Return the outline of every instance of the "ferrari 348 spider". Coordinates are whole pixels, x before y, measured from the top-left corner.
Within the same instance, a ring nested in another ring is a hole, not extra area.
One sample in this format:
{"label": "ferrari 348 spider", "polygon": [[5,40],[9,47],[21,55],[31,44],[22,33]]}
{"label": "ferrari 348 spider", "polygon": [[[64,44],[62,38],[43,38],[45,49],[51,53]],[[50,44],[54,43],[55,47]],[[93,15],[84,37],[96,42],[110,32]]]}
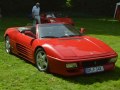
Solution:
{"label": "ferrari 348 spider", "polygon": [[101,72],[105,71],[114,70],[115,66],[115,63],[117,59],[117,53],[111,48],[103,42],[97,39],[90,36],[84,35],[83,36],[82,30],[79,31],[75,29],[72,25],[59,23],[50,23],[46,24],[37,24],[36,26],[16,27],[8,28],[6,31],[4,35],[5,39],[5,48],[7,53],[13,53],[35,64],[36,64],[37,68],[41,71],[54,73],[66,76],[78,75],[83,74],[89,74]]}

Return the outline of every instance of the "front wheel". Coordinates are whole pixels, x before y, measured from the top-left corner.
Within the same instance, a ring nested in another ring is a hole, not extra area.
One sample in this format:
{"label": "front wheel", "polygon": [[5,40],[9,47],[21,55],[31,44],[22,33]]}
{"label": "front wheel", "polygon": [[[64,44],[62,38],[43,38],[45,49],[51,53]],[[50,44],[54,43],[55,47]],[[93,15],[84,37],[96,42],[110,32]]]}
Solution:
{"label": "front wheel", "polygon": [[38,69],[38,70],[46,72],[48,71],[48,61],[47,56],[45,52],[42,48],[38,48],[36,51],[35,55],[36,65]]}
{"label": "front wheel", "polygon": [[11,49],[10,40],[9,36],[6,36],[5,39],[5,48],[6,52],[10,54],[11,53]]}

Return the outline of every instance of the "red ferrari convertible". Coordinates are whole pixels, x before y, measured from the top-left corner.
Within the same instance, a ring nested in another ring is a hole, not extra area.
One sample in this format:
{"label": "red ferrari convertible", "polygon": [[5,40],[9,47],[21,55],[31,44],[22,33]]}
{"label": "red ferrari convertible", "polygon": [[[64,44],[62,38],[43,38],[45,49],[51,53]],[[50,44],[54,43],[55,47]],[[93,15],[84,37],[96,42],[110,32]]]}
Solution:
{"label": "red ferrari convertible", "polygon": [[36,26],[16,27],[8,28],[5,33],[4,35],[5,39],[5,44],[6,52],[9,53],[13,53],[35,64],[36,64],[37,68],[41,71],[54,73],[66,76],[78,75],[83,74],[89,74],[101,72],[105,71],[114,70],[116,61],[118,56],[116,52],[103,42],[97,39],[90,36],[83,35],[82,30],[79,31],[75,29],[72,25],[59,23],[51,23],[47,24],[37,24]]}

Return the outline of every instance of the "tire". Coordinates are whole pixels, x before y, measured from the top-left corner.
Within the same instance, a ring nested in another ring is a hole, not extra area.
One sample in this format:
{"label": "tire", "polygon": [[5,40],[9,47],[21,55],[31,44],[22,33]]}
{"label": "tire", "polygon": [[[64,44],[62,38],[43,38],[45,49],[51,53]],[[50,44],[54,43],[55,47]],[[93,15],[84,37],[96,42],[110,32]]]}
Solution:
{"label": "tire", "polygon": [[11,54],[11,49],[10,40],[9,36],[6,36],[5,39],[5,49],[8,54]]}
{"label": "tire", "polygon": [[39,71],[46,72],[48,72],[48,61],[47,56],[45,52],[42,48],[38,48],[36,51],[35,56],[36,65]]}

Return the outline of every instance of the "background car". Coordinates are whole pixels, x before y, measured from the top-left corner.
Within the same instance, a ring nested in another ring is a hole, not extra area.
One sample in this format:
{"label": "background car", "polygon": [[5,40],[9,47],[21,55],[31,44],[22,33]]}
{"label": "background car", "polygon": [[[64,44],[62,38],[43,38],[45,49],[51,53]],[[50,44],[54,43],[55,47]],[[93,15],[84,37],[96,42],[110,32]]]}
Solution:
{"label": "background car", "polygon": [[71,76],[75,75],[88,74],[96,73],[105,71],[114,70],[115,68],[115,63],[117,60],[117,53],[111,48],[103,42],[97,39],[90,36],[84,35],[83,34],[84,29],[83,28],[80,30],[76,30],[73,26],[69,24],[57,23],[48,23],[46,24],[37,24],[36,26],[16,27],[8,28],[5,33],[4,35],[5,39],[5,48],[7,53],[13,53],[19,56],[24,58],[29,61],[35,64],[36,64],[37,68],[41,71],[54,73],[66,76]]}
{"label": "background car", "polygon": [[72,18],[69,17],[59,12],[60,13],[56,12],[54,13],[52,12],[48,12],[46,13],[42,13],[41,16],[41,22],[43,23],[47,23],[45,22],[50,23],[65,23],[73,25],[75,25],[74,20],[73,22]]}

